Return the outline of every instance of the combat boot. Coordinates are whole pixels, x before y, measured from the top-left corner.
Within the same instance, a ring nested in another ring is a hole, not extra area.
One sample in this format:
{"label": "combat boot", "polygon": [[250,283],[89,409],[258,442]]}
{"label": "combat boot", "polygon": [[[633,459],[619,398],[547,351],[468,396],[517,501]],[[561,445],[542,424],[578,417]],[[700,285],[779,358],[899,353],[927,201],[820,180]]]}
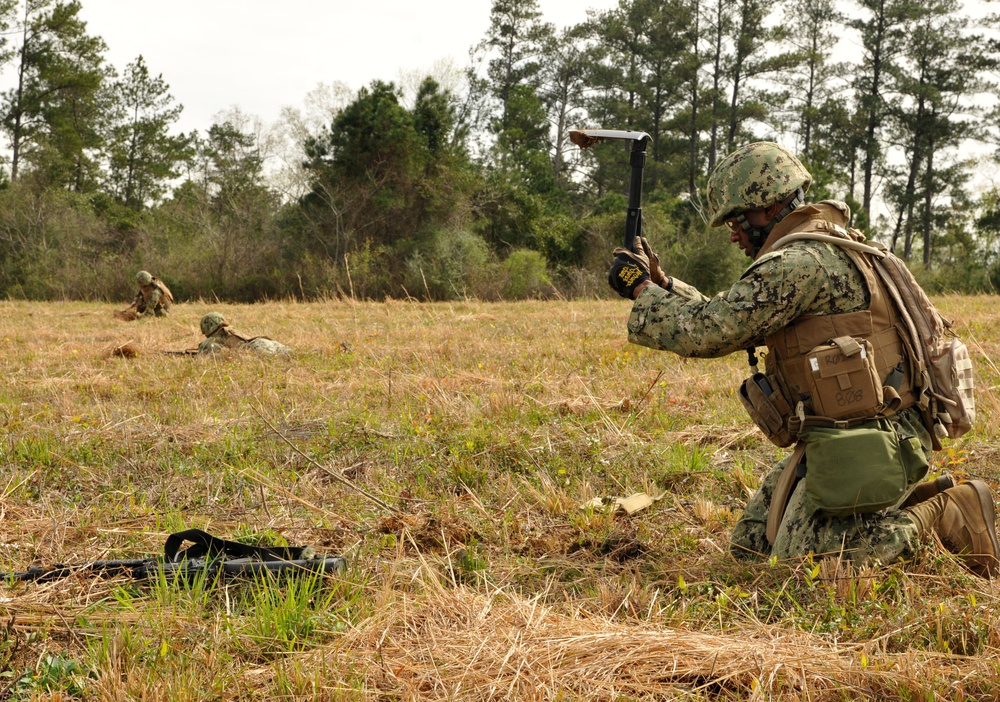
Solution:
{"label": "combat boot", "polygon": [[995,511],[993,499],[988,487],[983,481],[972,480],[939,493],[933,497],[905,510],[917,524],[922,532],[932,529],[938,536],[945,547],[959,557],[970,571],[982,577],[993,578],[1000,572],[1000,546],[995,529]]}
{"label": "combat boot", "polygon": [[910,494],[900,506],[901,510],[925,501],[946,490],[955,487],[956,483],[953,477],[948,474],[944,474],[934,480],[921,482],[914,487]]}

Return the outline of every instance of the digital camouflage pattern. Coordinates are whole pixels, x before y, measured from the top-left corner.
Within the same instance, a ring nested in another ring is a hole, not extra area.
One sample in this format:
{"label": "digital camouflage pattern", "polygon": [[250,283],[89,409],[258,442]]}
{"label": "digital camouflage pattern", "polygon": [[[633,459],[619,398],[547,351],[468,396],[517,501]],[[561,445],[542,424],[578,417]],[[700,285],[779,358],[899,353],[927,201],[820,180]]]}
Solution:
{"label": "digital camouflage pattern", "polygon": [[221,327],[227,324],[227,323],[223,315],[217,312],[211,312],[203,316],[200,322],[200,328],[202,333],[207,337],[212,335]]}
{"label": "digital camouflage pattern", "polygon": [[[208,355],[228,350],[249,350],[269,355],[288,355],[291,351],[290,347],[263,336],[253,337],[248,337],[228,326],[221,314],[217,313],[210,313],[203,318],[201,324],[203,333],[207,328],[215,327],[198,346],[198,355]],[[215,316],[222,320],[216,325]]]}
{"label": "digital camouflage pattern", "polygon": [[707,187],[710,226],[721,226],[728,218],[750,209],[762,209],[780,201],[799,188],[807,190],[812,180],[810,174],[794,154],[778,144],[771,142],[757,142],[745,146],[728,155],[716,168],[710,176]]}
{"label": "digital camouflage pattern", "polygon": [[291,350],[288,346],[264,337],[258,337],[243,341],[224,334],[223,338],[215,337],[207,338],[200,343],[198,349],[198,355],[208,355],[231,349],[248,350],[269,355],[288,355]]}
{"label": "digital camouflage pattern", "polygon": [[136,283],[140,286],[130,308],[134,308],[138,316],[149,317],[154,315],[158,317],[166,315],[173,301],[173,297],[167,286],[147,271],[141,269],[135,276]]}
{"label": "digital camouflage pattern", "polygon": [[[758,258],[729,290],[710,298],[676,278],[670,291],[651,284],[643,289],[634,303],[628,324],[630,342],[660,350],[669,350],[686,357],[720,357],[761,343],[764,337],[792,324],[801,315],[824,315],[850,312],[868,308],[869,296],[864,279],[842,247],[819,241],[798,241],[771,252],[766,244]],[[877,560],[884,563],[910,555],[917,542],[919,529],[906,513],[891,510],[862,516],[833,517],[818,513],[805,499],[803,478],[792,495],[773,548],[765,538],[767,512],[782,464],[769,473],[735,529],[731,542],[735,555],[785,558],[842,551],[857,563]],[[809,229],[811,220],[824,219],[843,226],[849,211],[842,203],[826,202],[800,207],[776,225],[769,238],[768,243],[795,231]],[[931,451],[930,437],[912,408],[890,420],[904,436],[918,436],[929,458]]]}
{"label": "digital camouflage pattern", "polygon": [[[730,548],[735,556],[746,559],[776,558],[782,560],[799,557],[811,553],[817,556],[839,554],[856,565],[879,563],[886,564],[913,556],[919,543],[920,529],[908,513],[900,510],[890,510],[869,514],[846,517],[833,517],[817,512],[809,503],[805,490],[808,473],[797,484],[789,500],[773,546],[767,542],[766,529],[771,498],[787,458],[771,470],[754,496],[750,500],[731,537]],[[890,420],[899,435],[918,436],[928,457],[931,453],[930,436],[922,425],[917,408],[909,408]]]}
{"label": "digital camouflage pattern", "polygon": [[134,302],[137,312],[143,316],[163,316],[168,314],[168,309],[170,302],[169,298],[154,280],[154,283],[142,286],[137,293]]}
{"label": "digital camouflage pattern", "polygon": [[[648,285],[634,303],[628,324],[629,341],[655,349],[671,351],[685,357],[715,358],[742,350],[753,343],[760,344],[765,336],[785,327],[804,314],[839,314],[868,308],[869,298],[863,277],[842,247],[824,242],[804,241],[786,246],[777,251],[762,253],[729,290],[710,298],[675,277],[671,291]],[[768,241],[808,227],[811,221],[822,218],[844,226],[845,213],[833,203],[820,203],[796,209],[776,226]]]}

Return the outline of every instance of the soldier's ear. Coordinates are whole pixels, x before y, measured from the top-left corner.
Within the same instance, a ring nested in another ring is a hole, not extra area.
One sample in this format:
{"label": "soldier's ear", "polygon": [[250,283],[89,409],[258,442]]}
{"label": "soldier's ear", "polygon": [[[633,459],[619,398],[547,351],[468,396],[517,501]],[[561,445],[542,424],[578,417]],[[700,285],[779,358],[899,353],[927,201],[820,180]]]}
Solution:
{"label": "soldier's ear", "polygon": [[770,221],[776,217],[780,213],[784,206],[784,202],[780,201],[771,205],[764,209],[764,213],[768,221]]}

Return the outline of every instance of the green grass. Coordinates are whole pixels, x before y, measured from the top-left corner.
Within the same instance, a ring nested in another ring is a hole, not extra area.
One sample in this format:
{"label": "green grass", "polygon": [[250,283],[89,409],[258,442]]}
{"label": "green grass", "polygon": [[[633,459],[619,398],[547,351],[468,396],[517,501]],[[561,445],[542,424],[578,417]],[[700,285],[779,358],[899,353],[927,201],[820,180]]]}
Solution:
{"label": "green grass", "polygon": [[[929,542],[913,563],[856,571],[832,561],[746,564],[728,556],[729,533],[765,472],[783,454],[753,430],[733,392],[746,372],[742,355],[711,361],[686,360],[626,344],[624,302],[418,304],[391,302],[240,305],[179,304],[170,318],[127,323],[112,319],[110,305],[0,303],[0,514],[0,562],[9,568],[157,555],[168,533],[194,527],[249,542],[307,545],[351,561],[346,574],[259,582],[134,582],[94,577],[0,585],[1,686],[14,698],[151,699],[501,699],[533,696],[568,699],[981,699],[998,693],[999,601],[992,585],[966,573],[954,559]],[[939,454],[936,469],[1000,484],[999,408],[1000,309],[995,298],[947,297],[938,302],[968,342],[976,362],[979,420],[977,430]],[[217,308],[240,330],[273,337],[296,349],[289,360],[242,355],[204,359],[160,354],[197,345],[199,318]],[[631,518],[580,505],[595,497],[622,497],[641,491],[664,498]],[[140,352],[132,359],[110,353],[128,341]]]}

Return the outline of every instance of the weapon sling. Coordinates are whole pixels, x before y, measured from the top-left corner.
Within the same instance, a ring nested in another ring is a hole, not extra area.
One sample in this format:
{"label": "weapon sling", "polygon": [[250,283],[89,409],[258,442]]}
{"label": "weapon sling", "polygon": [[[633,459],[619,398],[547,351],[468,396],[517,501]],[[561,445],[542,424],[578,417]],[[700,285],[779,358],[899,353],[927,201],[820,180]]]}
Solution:
{"label": "weapon sling", "polygon": [[[45,581],[68,577],[77,573],[100,573],[110,575],[126,574],[138,580],[154,578],[160,575],[187,577],[204,572],[208,580],[218,575],[260,574],[294,570],[324,573],[340,572],[346,569],[346,559],[312,554],[312,547],[275,547],[255,546],[222,539],[198,529],[191,529],[169,535],[164,546],[164,557],[126,560],[102,560],[84,564],[54,564],[46,566],[33,566],[22,572],[0,573],[0,579],[10,581]],[[191,542],[191,547],[180,549],[184,542]]]}

